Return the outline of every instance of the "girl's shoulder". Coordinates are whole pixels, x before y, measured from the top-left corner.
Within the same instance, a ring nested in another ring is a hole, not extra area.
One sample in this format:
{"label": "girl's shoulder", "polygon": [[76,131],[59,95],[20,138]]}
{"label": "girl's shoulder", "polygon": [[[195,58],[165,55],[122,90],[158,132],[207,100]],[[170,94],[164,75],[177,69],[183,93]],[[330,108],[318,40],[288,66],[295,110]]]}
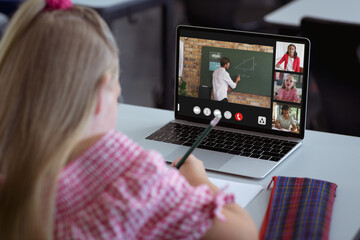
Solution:
{"label": "girl's shoulder", "polygon": [[125,169],[136,168],[141,169],[150,166],[157,168],[164,168],[164,160],[161,154],[155,151],[146,150],[124,134],[115,130],[110,130],[99,142],[98,146],[95,146],[94,149],[90,149],[88,154],[93,155],[93,159],[98,159],[102,161],[105,161],[109,164],[114,168],[121,172]]}
{"label": "girl's shoulder", "polygon": [[[199,239],[211,225],[212,219],[216,216],[222,220],[221,210],[224,204],[234,202],[234,195],[227,195],[220,191],[215,196],[206,184],[193,188],[175,168],[167,168],[161,155],[157,152],[144,150],[121,133],[113,132],[105,136],[90,152],[88,161],[82,163],[82,168],[80,172],[66,181],[61,181],[68,184],[59,186],[57,193],[57,208],[55,228],[55,239],[75,238],[86,239],[100,239],[106,237],[112,239],[163,239],[169,236],[177,236],[182,239]],[[103,160],[97,160],[90,156],[97,156]]]}
{"label": "girl's shoulder", "polygon": [[125,135],[114,130],[107,133],[85,152],[62,170],[59,177],[57,189],[56,206],[57,210],[56,215],[59,221],[72,217],[74,213],[86,209],[87,205],[93,203],[100,196],[105,196],[111,187],[126,187],[138,184],[144,179],[156,178],[158,181],[165,172],[167,168],[162,156],[158,153],[154,151],[147,151],[134,142]]}
{"label": "girl's shoulder", "polygon": [[86,150],[79,156],[69,165],[62,170],[65,172],[72,169],[81,169],[84,163],[89,164],[90,161],[93,164],[102,164],[104,163],[109,164],[114,163],[120,161],[125,161],[130,160],[135,158],[144,151],[143,148],[129,138],[125,135],[115,130],[111,130],[106,133],[91,146]]}

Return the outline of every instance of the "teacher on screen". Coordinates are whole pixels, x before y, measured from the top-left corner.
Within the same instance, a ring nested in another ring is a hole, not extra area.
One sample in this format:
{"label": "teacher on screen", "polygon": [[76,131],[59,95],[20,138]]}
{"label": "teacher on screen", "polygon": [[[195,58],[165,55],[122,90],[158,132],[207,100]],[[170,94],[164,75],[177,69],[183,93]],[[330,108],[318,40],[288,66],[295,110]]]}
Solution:
{"label": "teacher on screen", "polygon": [[229,74],[226,70],[229,68],[230,64],[230,59],[226,57],[221,57],[220,62],[221,67],[220,67],[213,72],[213,77],[212,81],[213,89],[214,100],[228,102],[227,94],[228,88],[229,87],[233,88],[232,89],[236,88],[237,85],[240,80],[240,76],[237,76],[235,82],[232,80]]}

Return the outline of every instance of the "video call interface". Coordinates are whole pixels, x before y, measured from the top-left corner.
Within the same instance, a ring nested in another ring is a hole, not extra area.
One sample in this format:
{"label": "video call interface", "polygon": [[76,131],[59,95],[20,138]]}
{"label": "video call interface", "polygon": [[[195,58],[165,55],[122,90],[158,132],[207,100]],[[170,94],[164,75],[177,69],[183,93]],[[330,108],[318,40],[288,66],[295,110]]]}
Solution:
{"label": "video call interface", "polygon": [[222,122],[234,126],[239,126],[285,132],[299,134],[301,130],[301,114],[303,101],[304,73],[305,44],[273,40],[236,42],[232,41],[224,41],[193,37],[180,37],[178,45],[177,96],[177,115],[200,119],[211,119],[218,114],[222,115]]}

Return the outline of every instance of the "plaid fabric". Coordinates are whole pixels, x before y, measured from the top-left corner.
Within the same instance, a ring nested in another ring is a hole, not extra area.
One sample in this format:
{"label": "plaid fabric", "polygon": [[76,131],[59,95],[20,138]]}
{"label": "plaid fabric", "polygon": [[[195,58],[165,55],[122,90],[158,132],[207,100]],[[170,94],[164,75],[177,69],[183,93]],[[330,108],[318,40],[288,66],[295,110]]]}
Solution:
{"label": "plaid fabric", "polygon": [[284,177],[273,177],[269,187],[273,181],[274,184],[266,214],[260,232],[260,239],[328,239],[330,227],[331,216],[337,185],[330,182],[319,180],[306,178]]}
{"label": "plaid fabric", "polygon": [[124,135],[115,131],[110,131],[70,164],[63,169],[60,175],[57,188],[54,239],[138,239],[198,239],[211,227],[214,217],[225,220],[220,210],[225,204],[234,202],[234,196],[220,191],[214,195],[206,184],[193,188],[175,168],[167,168],[164,159],[160,154],[153,151],[147,151],[143,149]]}

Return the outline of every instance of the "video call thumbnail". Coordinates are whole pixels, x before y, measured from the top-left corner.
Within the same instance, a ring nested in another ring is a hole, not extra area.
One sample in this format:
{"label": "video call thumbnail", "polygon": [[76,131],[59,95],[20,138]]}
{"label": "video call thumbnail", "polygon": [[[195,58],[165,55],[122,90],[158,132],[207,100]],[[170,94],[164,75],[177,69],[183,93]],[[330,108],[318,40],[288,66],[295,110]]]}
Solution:
{"label": "video call thumbnail", "polygon": [[274,100],[299,103],[301,102],[302,95],[303,77],[302,75],[293,74],[275,71],[274,82]]}
{"label": "video call thumbnail", "polygon": [[275,65],[275,69],[278,70],[294,72],[299,73],[303,73],[304,57],[304,44],[300,44],[285,42],[277,42],[276,45]]}
{"label": "video call thumbnail", "polygon": [[[271,46],[257,45],[242,43],[181,37],[179,47],[179,74],[178,78],[179,84],[178,94],[184,96],[192,97],[217,101],[221,101],[264,108],[270,108],[272,95],[272,80],[274,47]],[[220,79],[226,79],[226,82],[220,81]]]}
{"label": "video call thumbnail", "polygon": [[298,105],[293,105],[285,103],[279,103],[275,102],[274,101],[273,106],[272,128],[274,130],[290,132],[299,133],[300,131],[300,127],[301,107]]}

